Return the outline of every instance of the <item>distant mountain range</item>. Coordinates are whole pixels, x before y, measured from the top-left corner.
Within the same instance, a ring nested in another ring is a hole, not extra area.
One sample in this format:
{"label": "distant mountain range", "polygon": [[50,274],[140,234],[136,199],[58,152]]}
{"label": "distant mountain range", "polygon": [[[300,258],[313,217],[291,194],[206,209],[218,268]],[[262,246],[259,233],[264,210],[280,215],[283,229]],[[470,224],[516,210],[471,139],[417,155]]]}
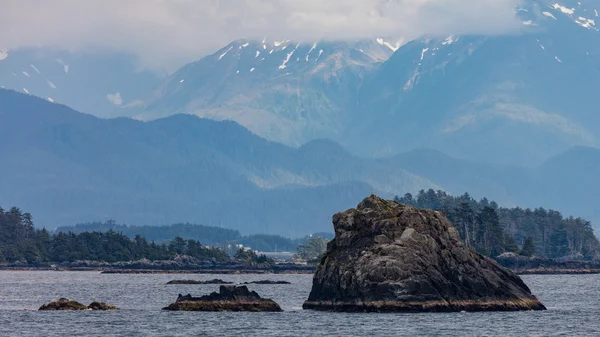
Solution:
{"label": "distant mountain range", "polygon": [[352,153],[373,157],[383,157],[423,147],[436,149],[459,158],[509,164],[534,166],[574,146],[600,147],[599,118],[595,94],[600,76],[600,33],[596,25],[598,9],[592,1],[559,0],[526,0],[514,13],[522,26],[522,32],[503,36],[461,36],[427,37],[405,43],[400,39],[378,39],[349,42],[320,41],[305,43],[290,41],[235,41],[215,53],[184,67],[167,78],[151,93],[132,104],[117,110],[114,114],[148,120],[180,113],[188,113],[217,120],[234,120],[264,138],[293,146],[299,146],[313,139],[328,138],[341,144]]}
{"label": "distant mountain range", "polygon": [[15,205],[35,215],[37,224],[52,227],[112,219],[132,225],[149,225],[191,222],[237,229],[244,233],[266,233],[297,237],[313,232],[331,231],[331,215],[354,205],[366,195],[374,192],[387,196],[431,188],[442,189],[455,194],[467,192],[476,197],[487,197],[508,206],[548,207],[596,221],[600,220],[595,195],[600,186],[597,168],[600,164],[600,149],[576,147],[535,168],[486,164],[453,158],[432,150],[415,150],[388,158],[365,159],[354,156],[332,140],[316,140],[296,149],[260,138],[234,122],[219,122],[187,115],[178,115],[149,122],[121,118],[100,119],[39,98],[6,90],[0,90],[0,151],[2,155],[0,172],[0,205],[6,208]]}
{"label": "distant mountain range", "polygon": [[0,50],[0,87],[14,90],[42,97],[50,101],[68,105],[80,111],[84,111],[102,117],[107,117],[120,106],[131,103],[135,99],[156,87],[164,76],[148,71],[144,71],[137,68],[134,57],[128,55],[115,53],[81,52],[72,52],[60,49],[39,47],[10,50]]}

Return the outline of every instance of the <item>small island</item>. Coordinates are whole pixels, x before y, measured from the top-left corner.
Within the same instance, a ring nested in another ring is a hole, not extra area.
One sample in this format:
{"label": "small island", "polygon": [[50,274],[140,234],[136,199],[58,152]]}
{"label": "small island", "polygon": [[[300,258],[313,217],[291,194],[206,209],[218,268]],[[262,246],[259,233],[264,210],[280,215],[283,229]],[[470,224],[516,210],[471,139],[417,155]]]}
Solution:
{"label": "small island", "polygon": [[302,308],[326,311],[364,312],[432,312],[546,310],[544,306],[517,275],[488,258],[475,252],[464,245],[457,230],[441,212],[420,209],[372,196],[359,203],[358,208],[334,215],[333,220],[336,236],[328,245],[327,253],[323,258],[314,277],[311,293]]}
{"label": "small island", "polygon": [[257,312],[279,312],[283,310],[277,303],[270,299],[265,299],[261,297],[255,292],[250,290],[245,286],[226,286],[222,285],[219,289],[219,293],[215,292],[201,297],[193,297],[189,294],[185,296],[179,295],[177,301],[162,309],[170,311],[231,311],[238,312],[242,311]]}

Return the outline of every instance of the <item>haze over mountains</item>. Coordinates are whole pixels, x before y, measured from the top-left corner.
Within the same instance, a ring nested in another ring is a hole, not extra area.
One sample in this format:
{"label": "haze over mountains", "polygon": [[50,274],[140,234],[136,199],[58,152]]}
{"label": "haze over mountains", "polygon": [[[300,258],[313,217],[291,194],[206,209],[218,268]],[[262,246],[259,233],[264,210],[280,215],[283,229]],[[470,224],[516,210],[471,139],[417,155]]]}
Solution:
{"label": "haze over mountains", "polygon": [[595,25],[596,9],[591,5],[574,1],[528,1],[515,12],[522,24],[522,33],[503,36],[465,36],[451,35],[440,38],[424,38],[402,45],[399,39],[379,39],[354,43],[271,41],[236,41],[204,59],[186,66],[166,79],[152,94],[142,99],[144,105],[117,113],[146,120],[178,113],[188,113],[219,120],[228,119],[236,121],[262,137],[296,147],[313,139],[328,138],[339,142],[353,152],[365,156],[386,156],[419,147],[433,148],[458,157],[510,164],[534,165],[574,145],[599,146],[599,136],[594,126],[599,122],[594,93],[598,83],[600,64],[600,33]]}
{"label": "haze over mountains", "polygon": [[[11,192],[0,194],[0,205],[17,204],[33,213],[41,224],[49,227],[110,218],[130,224],[161,224],[179,222],[194,222],[238,229],[244,233],[266,232],[294,237],[330,229],[331,214],[348,207],[373,191],[388,196],[430,188],[459,193],[466,191],[477,197],[487,196],[507,205],[555,207],[561,211],[596,219],[594,194],[600,183],[594,168],[600,164],[600,149],[577,148],[534,169],[474,163],[449,157],[432,150],[418,150],[385,159],[360,159],[329,140],[314,141],[296,149],[262,139],[233,122],[219,122],[186,115],[178,115],[150,122],[142,122],[129,119],[100,119],[39,98],[0,89],[0,150],[3,154],[3,163],[0,167],[0,190]],[[572,172],[581,172],[573,178]]]}
{"label": "haze over mountains", "polygon": [[[209,56],[187,65],[166,78],[136,68],[132,59],[123,55],[78,54],[42,48],[0,52],[0,86],[39,96],[44,100],[0,89],[0,149],[4,155],[0,169],[0,190],[0,206],[16,205],[34,214],[39,224],[51,227],[89,221],[112,219],[134,225],[192,222],[236,228],[245,233],[268,232],[292,237],[330,230],[331,214],[353,206],[372,191],[387,197],[430,188],[491,198],[506,206],[549,207],[600,223],[595,193],[600,187],[599,115],[595,94],[600,83],[600,37],[596,22],[600,8],[593,2],[529,0],[514,12],[522,23],[522,32],[499,36],[453,35],[423,38],[405,43],[401,38],[379,38],[345,41],[236,40]],[[100,119],[68,108],[102,117],[129,117],[133,118]]]}

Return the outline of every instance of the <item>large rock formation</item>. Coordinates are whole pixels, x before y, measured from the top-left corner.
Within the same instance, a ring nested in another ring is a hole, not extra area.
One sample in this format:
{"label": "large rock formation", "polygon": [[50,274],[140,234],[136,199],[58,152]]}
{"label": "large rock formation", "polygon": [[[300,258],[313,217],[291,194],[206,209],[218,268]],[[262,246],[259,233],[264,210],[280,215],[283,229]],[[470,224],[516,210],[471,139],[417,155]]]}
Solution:
{"label": "large rock formation", "polygon": [[263,312],[278,312],[282,310],[278,304],[272,300],[261,298],[255,291],[249,291],[246,286],[220,286],[219,293],[214,292],[209,295],[198,297],[193,297],[189,294],[185,296],[179,295],[177,301],[162,309],[164,310],[179,311],[240,311]]}
{"label": "large rock formation", "polygon": [[304,309],[332,311],[411,312],[432,311],[493,311],[544,310],[545,308],[518,276],[489,259],[465,247],[458,232],[441,212],[418,209],[372,196],[359,203],[358,208],[334,215],[333,220],[336,236],[328,245],[327,252],[314,276],[313,285],[309,298],[303,305]]}

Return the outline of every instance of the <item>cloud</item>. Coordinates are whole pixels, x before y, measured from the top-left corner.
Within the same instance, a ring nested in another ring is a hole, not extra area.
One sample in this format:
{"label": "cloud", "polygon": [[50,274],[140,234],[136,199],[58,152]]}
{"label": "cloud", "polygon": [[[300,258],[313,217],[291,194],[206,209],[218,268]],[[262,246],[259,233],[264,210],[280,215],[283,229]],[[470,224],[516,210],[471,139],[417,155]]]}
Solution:
{"label": "cloud", "polygon": [[381,36],[413,38],[422,34],[478,33],[485,34],[500,34],[514,30],[519,25],[514,16],[514,8],[519,0],[125,0],[27,0],[4,0],[0,17],[0,47],[13,48],[28,46],[57,46],[72,49],[107,49],[135,53],[146,65],[161,66],[191,61],[216,50],[233,40],[246,37],[259,39],[265,36],[295,40],[336,39],[351,39]]}

